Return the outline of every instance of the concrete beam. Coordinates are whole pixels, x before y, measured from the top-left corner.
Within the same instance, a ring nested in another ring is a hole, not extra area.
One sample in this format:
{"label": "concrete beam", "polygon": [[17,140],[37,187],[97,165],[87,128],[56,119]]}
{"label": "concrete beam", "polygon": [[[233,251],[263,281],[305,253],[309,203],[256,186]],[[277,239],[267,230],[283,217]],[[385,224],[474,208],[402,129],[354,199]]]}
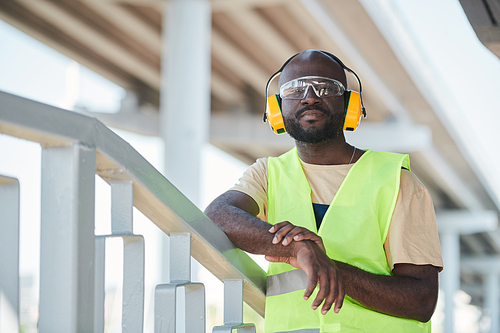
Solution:
{"label": "concrete beam", "polygon": [[133,87],[133,84],[128,76],[124,73],[118,73],[104,64],[89,60],[86,56],[63,43],[58,41],[51,36],[47,35],[44,31],[40,31],[21,19],[16,18],[9,15],[4,12],[0,11],[0,20],[4,21],[13,26],[17,29],[32,37],[53,49],[74,60],[93,71],[99,74],[120,86],[126,89]]}
{"label": "concrete beam", "polygon": [[363,148],[368,147],[375,150],[405,153],[424,150],[432,146],[432,135],[431,131],[427,126],[415,124],[410,124],[398,122],[372,123],[362,121],[358,129],[354,132],[345,132],[346,141],[358,147]]}
{"label": "concrete beam", "polygon": [[[359,129],[355,132],[346,132],[346,138],[348,142],[362,148],[370,147],[377,150],[397,152],[407,152],[416,151],[424,149],[430,145],[432,140],[430,131],[426,126],[397,123],[371,123],[367,122],[360,124]],[[270,129],[268,125],[263,123],[261,116],[217,116],[215,115],[211,117],[211,140],[222,141],[226,141],[229,143],[241,143],[243,142],[263,145],[280,142],[287,146],[293,145],[293,140],[287,135],[275,135]]]}
{"label": "concrete beam", "polygon": [[161,37],[161,32],[155,29],[141,20],[118,4],[112,4],[105,1],[87,1],[86,5],[102,15],[120,29],[125,32],[131,37],[157,55],[160,56],[162,47],[166,47],[162,44]]}
{"label": "concrete beam", "polygon": [[147,84],[154,88],[160,87],[160,74],[157,69],[145,62],[132,55],[124,48],[98,32],[88,25],[74,17],[51,2],[43,1],[19,0],[21,4],[31,11],[36,12],[39,17],[49,22],[61,31],[65,31],[68,35],[103,57],[110,60],[123,70],[133,75]]}
{"label": "concrete beam", "polygon": [[462,234],[460,235],[492,231],[496,229],[498,224],[498,217],[495,211],[479,210],[474,211],[460,210],[455,211],[436,211],[436,218],[439,232],[445,234],[445,233],[454,234]]}
{"label": "concrete beam", "polygon": [[235,73],[240,73],[241,77],[245,78],[245,81],[257,91],[263,91],[266,83],[269,77],[264,71],[241,51],[234,46],[222,36],[216,32],[212,30],[212,52],[213,56],[219,59],[226,66]]}
{"label": "concrete beam", "polygon": [[254,40],[278,63],[282,63],[292,55],[299,51],[292,45],[271,25],[253,10],[243,10],[239,7],[235,7],[230,10],[228,8],[227,12],[250,37]]}
{"label": "concrete beam", "polygon": [[500,274],[500,255],[483,255],[479,256],[466,256],[461,259],[461,265],[462,269],[470,270],[476,272],[480,274],[486,274],[493,273]]}
{"label": "concrete beam", "polygon": [[[249,8],[259,6],[274,6],[288,2],[290,0],[240,0],[236,1],[232,0],[212,0],[211,5],[214,10],[224,10],[228,8]],[[162,0],[82,0],[88,2],[95,1],[99,1],[111,3],[121,3],[134,5],[138,5],[149,6],[154,8],[159,11],[163,11],[165,6],[168,6],[168,1]]]}
{"label": "concrete beam", "polygon": [[[427,149],[431,144],[432,139],[430,130],[426,126],[395,123],[374,123],[366,122],[361,124],[356,132],[346,132],[346,138],[348,142],[361,148],[369,147],[376,150],[406,153]],[[219,143],[260,145],[278,147],[285,149],[293,147],[294,141],[287,135],[277,135],[272,132],[267,124],[263,123],[261,116],[239,115],[211,115],[210,139]],[[146,135],[159,136],[158,115],[135,112],[114,114],[104,113],[85,113],[99,119],[109,126]]]}

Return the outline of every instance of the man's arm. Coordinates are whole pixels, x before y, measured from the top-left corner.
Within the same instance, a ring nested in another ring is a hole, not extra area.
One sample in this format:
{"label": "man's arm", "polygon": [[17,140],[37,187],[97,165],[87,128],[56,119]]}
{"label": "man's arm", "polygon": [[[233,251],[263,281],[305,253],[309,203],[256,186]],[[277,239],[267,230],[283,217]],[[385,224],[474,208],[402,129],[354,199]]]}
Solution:
{"label": "man's arm", "polygon": [[277,255],[284,255],[292,256],[296,247],[289,248],[282,246],[273,246],[272,241],[273,236],[268,231],[271,225],[261,220],[256,217],[259,211],[257,203],[249,196],[241,192],[235,191],[227,191],[214,200],[205,210],[205,214],[223,231],[237,247],[253,254],[264,254],[267,252],[277,253]]}
{"label": "man's arm", "polygon": [[346,294],[365,306],[373,310],[394,316],[417,320],[423,322],[427,322],[431,318],[436,306],[438,294],[438,268],[431,265],[395,264],[393,271],[393,276],[378,275],[370,273],[344,263],[336,262],[337,266],[340,269],[346,290]]}
{"label": "man's arm", "polygon": [[[431,265],[395,264],[392,276],[380,275],[370,273],[345,263],[336,261],[336,265],[340,270],[345,288],[346,294],[365,306],[373,310],[394,316],[426,322],[431,318],[436,306],[438,293],[438,272],[439,268]],[[320,236],[304,228],[295,228],[291,223],[282,223],[272,230],[279,242],[285,245],[308,240],[321,242]],[[271,261],[278,261],[291,262],[290,258],[267,257]]]}
{"label": "man's arm", "polygon": [[319,285],[319,291],[311,306],[314,310],[324,301],[321,313],[326,314],[335,302],[334,312],[338,312],[343,303],[344,291],[340,273],[334,262],[330,260],[315,242],[307,240],[299,242],[293,242],[287,246],[280,243],[273,244],[274,235],[268,231],[272,226],[256,217],[259,211],[257,203],[249,196],[239,191],[227,191],[212,202],[205,210],[205,214],[224,231],[235,246],[251,253],[288,258],[296,258],[297,266],[308,275],[308,285],[304,294],[304,298],[309,298],[317,285]]}

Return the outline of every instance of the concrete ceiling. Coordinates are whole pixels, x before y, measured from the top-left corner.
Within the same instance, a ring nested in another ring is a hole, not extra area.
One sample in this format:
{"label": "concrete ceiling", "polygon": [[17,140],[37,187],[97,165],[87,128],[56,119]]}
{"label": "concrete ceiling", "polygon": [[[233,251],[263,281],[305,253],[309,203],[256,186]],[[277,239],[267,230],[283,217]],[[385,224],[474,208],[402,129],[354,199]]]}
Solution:
{"label": "concrete ceiling", "polygon": [[[411,154],[413,170],[430,191],[437,209],[497,209],[469,163],[426,98],[421,93],[366,9],[359,0],[212,0],[212,61],[211,94],[212,98],[211,143],[248,163],[252,163],[257,157],[280,154],[294,144],[287,136],[275,136],[261,120],[264,103],[264,87],[268,79],[291,55],[308,48],[323,49],[335,54],[349,67],[355,70],[363,82],[363,96],[368,115],[356,133],[348,136],[348,140],[361,147],[384,149]],[[158,116],[162,46],[162,20],[168,10],[168,2],[159,0],[0,0],[0,19],[125,88],[133,98],[132,112],[125,112],[114,115],[95,115],[107,124],[148,135],[158,135]],[[462,237],[462,246],[467,253],[500,253],[499,242],[487,233]],[[490,22],[489,29],[496,34],[498,26],[479,14],[477,27],[467,11],[470,20],[479,37],[483,22]],[[491,5],[490,12],[498,19],[498,1],[488,0]],[[466,10],[476,1],[460,0]],[[356,89],[357,83],[351,76],[348,83]]]}

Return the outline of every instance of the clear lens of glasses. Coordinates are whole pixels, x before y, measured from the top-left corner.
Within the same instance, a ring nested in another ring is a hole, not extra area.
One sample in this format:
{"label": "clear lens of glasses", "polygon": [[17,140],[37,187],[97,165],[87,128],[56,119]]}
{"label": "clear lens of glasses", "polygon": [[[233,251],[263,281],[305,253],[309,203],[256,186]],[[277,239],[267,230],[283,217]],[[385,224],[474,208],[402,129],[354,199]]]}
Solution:
{"label": "clear lens of glasses", "polygon": [[280,87],[280,97],[283,99],[304,99],[310,86],[319,98],[323,98],[333,96],[340,96],[345,92],[345,88],[341,82],[334,79],[317,76],[307,76],[288,81]]}

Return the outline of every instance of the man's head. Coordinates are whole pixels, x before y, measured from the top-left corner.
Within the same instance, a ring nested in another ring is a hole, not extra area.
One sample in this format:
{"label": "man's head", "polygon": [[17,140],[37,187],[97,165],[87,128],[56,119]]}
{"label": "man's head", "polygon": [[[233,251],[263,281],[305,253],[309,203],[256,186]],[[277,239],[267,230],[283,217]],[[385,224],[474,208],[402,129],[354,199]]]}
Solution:
{"label": "man's head", "polygon": [[305,95],[300,99],[290,99],[282,96],[282,111],[286,130],[295,140],[308,143],[317,143],[332,140],[342,135],[345,114],[344,95],[329,94],[318,96],[317,91],[313,85],[309,85],[307,77],[312,76],[334,80],[329,82],[339,81],[346,88],[346,76],[343,68],[338,62],[328,55],[320,51],[314,50],[307,50],[300,53],[287,63],[282,72],[279,79],[279,87],[283,87],[287,82],[298,79],[301,83],[306,85]]}

